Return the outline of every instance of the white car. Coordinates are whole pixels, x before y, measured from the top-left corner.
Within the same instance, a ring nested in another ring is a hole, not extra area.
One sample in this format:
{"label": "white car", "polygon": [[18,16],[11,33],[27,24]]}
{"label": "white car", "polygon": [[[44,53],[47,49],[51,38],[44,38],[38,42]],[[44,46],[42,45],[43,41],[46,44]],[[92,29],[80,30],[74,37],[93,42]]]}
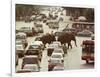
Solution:
{"label": "white car", "polygon": [[64,58],[62,53],[52,53],[50,60],[54,59],[57,60],[57,59],[62,61],[62,64],[64,62]]}
{"label": "white car", "polygon": [[54,53],[61,53],[63,56],[64,58],[64,52],[62,48],[55,48],[53,52]]}
{"label": "white car", "polygon": [[36,41],[32,42],[32,45],[37,45],[41,47],[41,49],[44,49],[44,43],[43,45],[42,41]]}

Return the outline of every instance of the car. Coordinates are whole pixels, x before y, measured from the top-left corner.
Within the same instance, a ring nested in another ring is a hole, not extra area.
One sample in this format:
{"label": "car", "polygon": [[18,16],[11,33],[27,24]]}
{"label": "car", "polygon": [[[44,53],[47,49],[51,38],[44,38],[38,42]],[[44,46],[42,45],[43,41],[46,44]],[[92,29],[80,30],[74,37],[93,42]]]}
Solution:
{"label": "car", "polygon": [[58,59],[62,61],[62,64],[64,62],[64,58],[62,53],[52,53],[51,58],[50,56],[51,61],[53,59]]}
{"label": "car", "polygon": [[39,33],[43,33],[43,25],[40,23],[33,23],[36,25],[34,25],[36,29],[37,27],[37,32]]}
{"label": "car", "polygon": [[21,40],[16,40],[16,45],[23,45],[24,49],[26,48],[25,44],[23,44]]}
{"label": "car", "polygon": [[19,32],[23,32],[27,34],[27,36],[32,36],[37,34],[36,29],[35,31],[34,27],[28,26],[24,26],[25,27],[21,27],[19,30]]}
{"label": "car", "polygon": [[59,48],[60,46],[57,44],[50,44],[47,48],[47,55],[50,56],[51,56],[51,55],[55,48]]}
{"label": "car", "polygon": [[43,17],[41,15],[37,15],[35,19],[35,21],[42,21]]}
{"label": "car", "polygon": [[35,41],[34,40],[33,45],[39,45],[40,46],[43,51],[44,49],[44,43],[43,45],[42,41]]}
{"label": "car", "polygon": [[77,29],[73,28],[66,28],[61,31],[67,32],[71,32],[75,34],[76,36],[77,32]]}
{"label": "car", "polygon": [[43,52],[42,48],[42,44],[38,44],[40,43],[36,44],[32,44],[27,47],[25,53],[25,55],[37,55],[40,61],[41,61],[42,55],[42,50]]}
{"label": "car", "polygon": [[41,40],[41,36],[37,36],[35,39],[35,41],[40,41]]}
{"label": "car", "polygon": [[87,30],[83,30],[82,32],[78,32],[77,35],[78,36],[88,37],[92,37],[91,36],[93,33],[91,31]]}
{"label": "car", "polygon": [[64,65],[63,64],[60,64],[56,65],[53,69],[53,71],[63,71],[64,69]]}
{"label": "car", "polygon": [[18,32],[16,35],[16,44],[21,44],[21,42],[24,46],[25,47],[29,46],[28,45],[27,37],[26,34],[22,32]]}
{"label": "car", "polygon": [[36,55],[41,62],[42,56],[42,52],[41,52],[37,49],[33,49],[31,50],[27,50],[25,54],[26,55]]}
{"label": "car", "polygon": [[58,65],[58,64],[62,64],[62,61],[59,59],[51,59],[47,61],[49,62],[48,65],[48,71],[52,71],[54,67]]}
{"label": "car", "polygon": [[24,56],[22,63],[22,69],[26,68],[27,66],[25,65],[30,64],[31,65],[32,63],[32,65],[36,64],[38,67],[39,69],[40,67],[40,62],[38,58],[38,56],[34,55],[27,55],[29,56]]}
{"label": "car", "polygon": [[49,28],[55,29],[58,29],[59,27],[59,22],[56,20],[48,20],[46,23],[47,26],[48,24]]}
{"label": "car", "polygon": [[23,57],[25,52],[25,50],[23,46],[24,45],[16,45],[16,49],[15,47],[16,51],[16,53],[17,53],[19,58]]}
{"label": "car", "polygon": [[33,41],[28,47],[28,49],[37,49],[41,50],[43,45],[42,41]]}
{"label": "car", "polygon": [[61,53],[63,56],[64,58],[64,52],[62,48],[55,48],[53,52],[54,53]]}

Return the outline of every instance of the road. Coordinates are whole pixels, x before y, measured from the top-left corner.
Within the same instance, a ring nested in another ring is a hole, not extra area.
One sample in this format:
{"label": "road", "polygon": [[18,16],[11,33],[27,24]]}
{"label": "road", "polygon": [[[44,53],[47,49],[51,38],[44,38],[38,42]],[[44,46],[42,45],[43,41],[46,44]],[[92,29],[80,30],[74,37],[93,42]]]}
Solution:
{"label": "road", "polygon": [[[72,40],[72,43],[71,41],[73,48],[72,49],[68,49],[67,52],[69,52],[65,55],[64,60],[64,66],[65,70],[82,69],[90,69],[94,68],[94,64],[92,63],[88,64],[87,65],[85,61],[81,60],[82,50],[81,45],[83,40],[87,40],[92,38],[88,37],[76,37],[77,43],[77,48]],[[46,48],[43,52],[42,62],[41,63],[41,67],[40,71],[48,71],[48,59],[51,58],[47,56],[47,50]],[[30,26],[33,26],[34,21],[33,21],[30,23],[26,23],[23,21],[19,21],[21,22],[16,22],[16,29],[18,29],[23,26],[28,26],[26,25]],[[56,28],[55,30],[53,29],[49,29],[49,28],[45,23],[41,22],[43,25],[44,35],[46,33],[50,33],[52,31],[56,31]],[[70,28],[72,24],[70,23],[71,24],[68,23],[59,22],[59,26],[60,26],[58,30],[63,30],[61,29],[65,28],[66,25],[68,24],[68,25]],[[31,42],[35,40],[34,39],[37,37],[35,36],[31,37],[28,37],[27,40],[28,41],[28,45],[30,45]],[[23,59],[19,59],[19,64],[16,69],[17,70],[21,68],[22,60]]]}

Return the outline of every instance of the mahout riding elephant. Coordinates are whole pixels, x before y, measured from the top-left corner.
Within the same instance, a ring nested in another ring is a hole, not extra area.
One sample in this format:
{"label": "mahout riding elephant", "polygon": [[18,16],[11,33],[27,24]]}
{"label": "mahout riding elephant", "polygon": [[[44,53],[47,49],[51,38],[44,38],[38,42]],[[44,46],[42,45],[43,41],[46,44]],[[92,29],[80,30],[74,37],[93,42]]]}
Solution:
{"label": "mahout riding elephant", "polygon": [[76,46],[77,46],[76,41],[75,35],[72,33],[66,33],[68,32],[61,34],[63,35],[58,36],[58,41],[62,42],[60,43],[66,45],[67,42],[68,46],[68,50],[69,49],[69,45],[72,49],[71,41],[73,40],[74,41]]}

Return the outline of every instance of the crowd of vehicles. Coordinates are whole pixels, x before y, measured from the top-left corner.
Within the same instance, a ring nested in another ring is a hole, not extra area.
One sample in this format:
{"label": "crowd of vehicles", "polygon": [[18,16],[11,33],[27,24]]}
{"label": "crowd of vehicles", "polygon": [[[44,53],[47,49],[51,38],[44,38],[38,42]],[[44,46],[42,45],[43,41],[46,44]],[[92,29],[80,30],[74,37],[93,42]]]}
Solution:
{"label": "crowd of vehicles", "polygon": [[[41,68],[41,63],[43,55],[44,50],[48,51],[47,52],[47,54],[45,54],[49,57],[48,64],[48,71],[57,71],[64,70],[64,58],[66,53],[67,55],[67,49],[68,49],[66,45],[62,45],[62,43],[60,41],[56,40],[49,43],[47,47],[45,45],[41,40],[42,36],[40,35],[44,34],[43,26],[44,25],[39,22],[45,23],[49,28],[54,30],[55,29],[59,29],[59,22],[63,22],[63,18],[60,18],[58,21],[57,18],[58,17],[57,13],[55,13],[56,15],[54,16],[52,15],[46,18],[47,17],[43,14],[35,15],[30,16],[32,17],[27,17],[27,15],[24,21],[26,22],[24,23],[30,23],[28,22],[34,21],[33,25],[31,26],[33,27],[28,26],[24,27],[22,27],[18,30],[16,30],[16,54],[15,58],[16,66],[18,65],[19,58],[23,59],[22,60],[22,62],[21,69],[17,70],[18,73],[31,72],[39,72]],[[86,63],[89,63],[89,61],[94,61],[95,56],[94,55],[94,36],[92,31],[86,29],[85,31],[85,29],[81,30],[80,28],[73,27],[71,28],[67,27],[62,30],[58,30],[53,33],[54,37],[56,37],[56,39],[62,35],[66,33],[71,33],[76,36],[81,37],[91,37],[91,40],[86,40],[82,41],[82,57],[81,55],[82,60],[86,60]],[[28,43],[27,38],[30,37],[36,37],[34,41],[31,42],[31,44]],[[61,15],[63,15],[62,12]],[[52,38],[47,38],[50,39]],[[74,24],[76,24],[75,22]],[[67,37],[69,37],[68,35]],[[66,37],[65,39],[67,39]],[[70,44],[69,42],[68,44]]]}

